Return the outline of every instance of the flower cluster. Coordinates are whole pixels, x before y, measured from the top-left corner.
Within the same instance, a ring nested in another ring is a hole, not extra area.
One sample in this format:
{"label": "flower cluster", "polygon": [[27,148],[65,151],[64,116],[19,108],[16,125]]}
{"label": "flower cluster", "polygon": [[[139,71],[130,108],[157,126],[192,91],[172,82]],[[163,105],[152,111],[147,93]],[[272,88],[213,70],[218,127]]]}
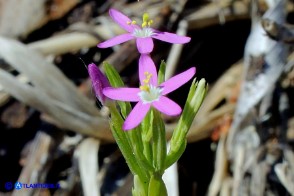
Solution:
{"label": "flower cluster", "polygon": [[139,59],[139,70],[140,88],[112,88],[107,81],[96,66],[92,64],[89,67],[89,74],[93,82],[93,87],[98,98],[102,103],[106,100],[104,96],[114,100],[133,102],[138,102],[126,119],[123,126],[123,130],[129,130],[134,128],[139,125],[144,118],[152,106],[161,112],[171,116],[179,115],[182,111],[180,106],[165,96],[169,93],[180,87],[191,79],[194,75],[196,71],[194,67],[182,73],[171,78],[163,83],[159,84],[157,78],[157,70],[155,65],[150,56],[154,46],[152,38],[171,43],[178,44],[183,44],[189,42],[191,38],[167,32],[161,32],[152,28],[153,20],[150,19],[148,14],[144,12],[141,26],[137,25],[136,21],[132,20],[120,12],[114,9],[110,9],[109,13],[112,19],[128,33],[119,35],[97,45],[100,48],[105,48],[114,46],[132,39],[136,39],[137,48],[141,55]]}

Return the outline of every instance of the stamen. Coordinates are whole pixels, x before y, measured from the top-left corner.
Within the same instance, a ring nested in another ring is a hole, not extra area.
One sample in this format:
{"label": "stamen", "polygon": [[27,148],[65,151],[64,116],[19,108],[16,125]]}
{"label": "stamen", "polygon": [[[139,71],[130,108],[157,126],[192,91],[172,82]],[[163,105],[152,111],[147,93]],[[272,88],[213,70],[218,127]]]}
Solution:
{"label": "stamen", "polygon": [[149,20],[148,25],[149,26],[151,26],[153,24],[153,20]]}
{"label": "stamen", "polygon": [[150,89],[148,85],[142,85],[144,86],[140,86],[140,90],[149,92]]}
{"label": "stamen", "polygon": [[150,80],[152,76],[152,74],[146,71],[145,73],[144,71],[145,79],[143,81],[144,85],[140,86],[140,90],[149,92],[150,91],[149,84]]}
{"label": "stamen", "polygon": [[149,14],[148,13],[144,13],[142,19],[143,17],[143,21],[141,27],[142,25],[142,28],[146,27],[150,27],[151,25],[152,23],[153,25],[153,20],[150,20],[149,18]]}
{"label": "stamen", "polygon": [[148,22],[149,20],[149,14],[148,13],[144,13],[143,16],[143,22]]}
{"label": "stamen", "polygon": [[142,28],[146,27],[147,26],[147,22],[143,22],[142,24]]}
{"label": "stamen", "polygon": [[132,24],[133,25],[137,23],[135,20],[131,20],[133,21],[127,21],[127,24],[130,25]]}

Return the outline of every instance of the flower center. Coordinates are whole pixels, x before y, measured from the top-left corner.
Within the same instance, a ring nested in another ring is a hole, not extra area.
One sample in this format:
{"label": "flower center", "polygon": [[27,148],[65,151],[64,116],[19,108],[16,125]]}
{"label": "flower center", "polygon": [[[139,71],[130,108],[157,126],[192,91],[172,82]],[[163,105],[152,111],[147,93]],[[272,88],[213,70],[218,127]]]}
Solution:
{"label": "flower center", "polygon": [[163,90],[163,88],[156,87],[152,85],[148,85],[148,90],[142,90],[140,87],[141,91],[141,92],[138,93],[138,94],[143,103],[143,104],[150,103],[155,102],[153,101],[158,101],[160,97]]}
{"label": "flower center", "polygon": [[[144,13],[142,17],[142,22],[143,20],[141,27],[143,28],[135,28],[133,34],[136,37],[142,38],[151,37],[154,33],[152,29],[149,27],[153,24],[153,20],[149,19],[149,15],[148,13]],[[134,21],[128,21],[127,24],[130,25],[135,25],[137,22],[133,20]]]}
{"label": "flower center", "polygon": [[142,38],[151,37],[154,33],[151,28],[145,27],[146,28],[138,29],[134,29],[133,35],[136,37]]}
{"label": "flower center", "polygon": [[140,91],[138,94],[144,104],[149,103],[151,103],[155,101],[158,101],[160,97],[163,90],[162,88],[157,87],[150,84],[149,83],[152,76],[152,74],[148,72],[145,72],[144,74],[146,78],[143,80],[143,84],[144,85],[140,86],[141,93]]}

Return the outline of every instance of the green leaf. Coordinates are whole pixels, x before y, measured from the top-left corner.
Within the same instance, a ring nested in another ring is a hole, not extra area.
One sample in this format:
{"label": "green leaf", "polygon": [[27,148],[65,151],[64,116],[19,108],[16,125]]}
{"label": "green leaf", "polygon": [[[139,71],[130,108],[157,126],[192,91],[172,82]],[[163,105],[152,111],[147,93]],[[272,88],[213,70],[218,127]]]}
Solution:
{"label": "green leaf", "polygon": [[166,64],[164,60],[162,60],[159,68],[158,75],[158,85],[164,82],[165,80],[165,76]]}
{"label": "green leaf", "polygon": [[[121,78],[119,74],[115,69],[115,68],[108,63],[107,62],[103,62],[103,67],[105,71],[105,73],[112,87],[123,87],[124,85],[124,83]],[[131,109],[131,104],[128,102],[117,101],[120,107],[122,116],[125,118],[130,113]]]}

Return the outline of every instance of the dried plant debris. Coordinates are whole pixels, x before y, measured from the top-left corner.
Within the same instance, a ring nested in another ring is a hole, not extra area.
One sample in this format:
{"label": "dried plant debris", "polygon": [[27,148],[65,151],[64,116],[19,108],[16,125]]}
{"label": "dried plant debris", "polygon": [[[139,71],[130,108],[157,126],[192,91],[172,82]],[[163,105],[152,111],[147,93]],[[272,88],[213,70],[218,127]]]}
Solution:
{"label": "dried plant debris", "polygon": [[[209,3],[202,7],[192,8],[185,6],[192,1],[144,1],[136,2],[108,0],[104,2],[73,0],[0,0],[0,35],[16,38],[23,38],[52,20],[61,19],[64,23],[61,29],[52,30],[52,35],[26,45],[1,37],[0,61],[0,106],[6,105],[1,112],[1,122],[9,129],[21,129],[27,122],[34,108],[42,112],[41,116],[42,120],[76,132],[68,134],[63,131],[61,136],[49,135],[38,131],[37,136],[24,147],[19,162],[24,168],[18,180],[37,182],[53,181],[60,184],[60,189],[52,191],[47,189],[39,190],[28,194],[43,195],[63,195],[89,195],[94,190],[96,195],[114,194],[119,195],[130,195],[133,180],[120,153],[113,144],[109,146],[98,140],[113,142],[107,123],[108,113],[106,107],[104,115],[96,108],[89,80],[85,80],[79,87],[74,86],[70,80],[55,67],[46,57],[62,62],[65,54],[80,55],[85,54],[99,43],[124,32],[106,17],[106,13],[110,7],[120,8],[131,16],[138,17],[138,13],[148,10],[155,16],[158,27],[178,29],[183,35],[194,36],[190,32],[221,24],[250,18],[249,1],[233,1],[219,0]],[[216,154],[215,173],[208,192],[208,196],[221,195],[285,195],[294,194],[293,186],[294,180],[294,157],[293,153],[294,127],[292,100],[289,91],[293,91],[294,84],[293,63],[287,57],[292,48],[294,31],[293,26],[285,22],[286,15],[285,11],[290,9],[289,2],[280,0],[278,4],[269,4],[264,1],[258,1],[258,15],[253,15],[252,30],[245,49],[245,59],[226,71],[215,84],[210,84],[210,91],[198,117],[194,121],[188,137],[190,143],[211,136],[215,143],[219,141]],[[128,66],[138,58],[135,43],[128,43],[108,51],[107,55],[95,48],[97,56],[92,61],[101,62],[109,54],[108,60],[119,72],[123,71],[125,81],[137,82],[129,72],[133,68]],[[169,54],[168,68],[171,74],[177,70],[182,50],[181,45],[174,45]],[[22,102],[6,102],[11,99],[5,90]],[[174,123],[166,123],[170,135],[174,128]],[[168,47],[161,53],[157,57],[167,56]],[[176,117],[165,120],[177,121]],[[20,74],[15,76],[15,69]],[[233,113],[236,108],[236,114],[233,118]],[[1,145],[0,158],[3,151]],[[103,154],[105,149],[110,152]],[[284,3],[288,5],[282,9]]]}
{"label": "dried plant debris", "polygon": [[272,20],[265,18],[266,19],[262,19],[261,23],[266,33],[270,38],[274,40],[283,42],[289,44],[294,44],[294,26],[289,24],[280,24]]}
{"label": "dried plant debris", "polygon": [[26,37],[29,33],[47,23],[48,21],[53,20],[60,18],[70,11],[73,7],[79,3],[79,0],[40,0],[36,1],[32,0],[13,0],[9,1],[1,0],[0,5],[0,34],[4,36],[14,37]]}
{"label": "dried plant debris", "polygon": [[[271,92],[282,73],[287,60],[288,53],[288,49],[285,44],[275,41],[264,35],[264,31],[260,22],[262,18],[257,14],[253,16],[251,32],[246,44],[244,57],[245,69],[245,79],[241,87],[241,91],[236,110],[233,123],[228,138],[228,150],[232,151],[236,134],[240,128],[241,124],[249,113],[252,119],[257,118],[251,115],[254,108],[263,98],[267,94]],[[265,13],[263,17],[269,18],[278,22],[284,22],[286,17],[285,10],[285,1],[283,0],[270,5],[270,8]]]}
{"label": "dried plant debris", "polygon": [[14,102],[12,105],[8,106],[5,110],[1,115],[1,121],[6,124],[6,126],[13,128],[19,128],[23,127],[30,115],[30,110],[25,104],[18,102]]}

